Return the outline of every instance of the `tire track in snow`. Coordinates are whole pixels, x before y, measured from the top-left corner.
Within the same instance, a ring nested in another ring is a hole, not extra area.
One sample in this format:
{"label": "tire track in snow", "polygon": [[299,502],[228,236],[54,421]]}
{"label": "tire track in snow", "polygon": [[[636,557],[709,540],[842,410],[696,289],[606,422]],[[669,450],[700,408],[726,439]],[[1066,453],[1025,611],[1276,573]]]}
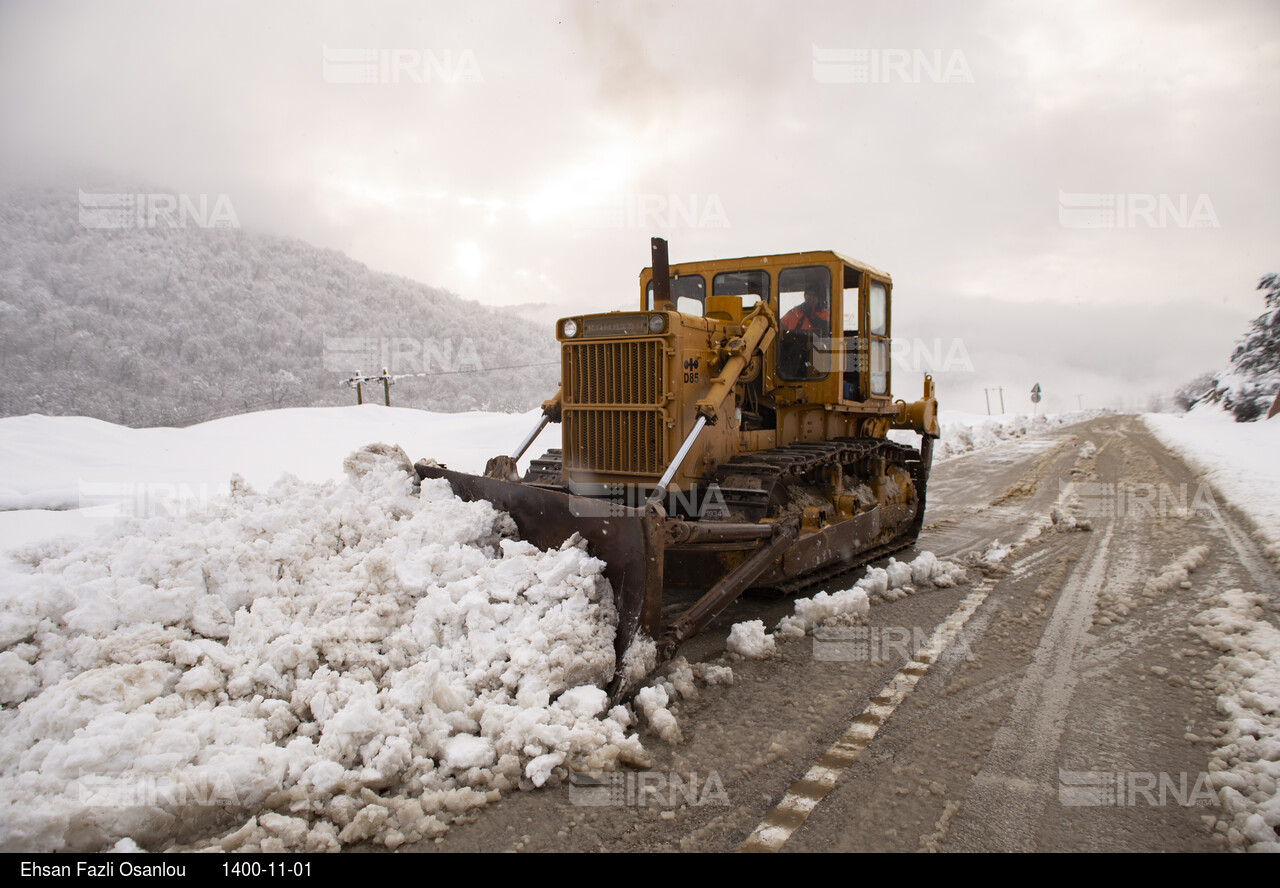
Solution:
{"label": "tire track in snow", "polygon": [[1057,780],[1055,763],[1073,692],[1079,680],[1078,655],[1092,623],[1096,596],[1107,578],[1114,523],[1109,523],[1105,532],[1094,537],[1086,554],[1069,576],[1018,690],[1007,721],[997,732],[983,769],[975,776],[964,799],[962,816],[953,826],[948,844],[967,850],[1002,851],[1033,851],[1042,812],[1056,794]]}

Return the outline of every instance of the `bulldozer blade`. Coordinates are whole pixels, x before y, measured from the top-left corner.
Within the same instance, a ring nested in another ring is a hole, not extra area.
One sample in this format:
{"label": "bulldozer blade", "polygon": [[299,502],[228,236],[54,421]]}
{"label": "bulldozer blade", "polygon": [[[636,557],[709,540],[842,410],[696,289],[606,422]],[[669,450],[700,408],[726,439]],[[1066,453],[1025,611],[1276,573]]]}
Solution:
{"label": "bulldozer blade", "polygon": [[618,629],[615,638],[616,668],[611,690],[615,693],[625,685],[624,660],[632,644],[642,634],[656,640],[660,632],[664,557],[663,513],[659,507],[634,508],[512,481],[477,476],[420,463],[415,467],[420,478],[446,479],[457,496],[466,501],[487,501],[512,517],[523,539],[542,549],[557,549],[576,532],[587,541],[590,553],[605,563],[604,575],[610,582],[618,615]]}

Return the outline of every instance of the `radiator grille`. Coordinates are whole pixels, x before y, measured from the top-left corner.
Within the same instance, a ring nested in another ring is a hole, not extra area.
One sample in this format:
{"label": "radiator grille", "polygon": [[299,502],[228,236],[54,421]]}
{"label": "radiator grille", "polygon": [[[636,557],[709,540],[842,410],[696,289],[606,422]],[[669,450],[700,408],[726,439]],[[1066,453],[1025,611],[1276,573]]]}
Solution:
{"label": "radiator grille", "polygon": [[657,410],[630,410],[566,409],[563,414],[565,446],[563,456],[566,468],[608,473],[659,475],[665,468],[663,413]]}
{"label": "radiator grille", "polygon": [[661,405],[665,391],[663,365],[663,342],[649,341],[588,342],[565,344],[563,367],[565,405]]}
{"label": "radiator grille", "polygon": [[659,475],[665,468],[665,423],[662,409],[666,392],[664,343],[660,340],[566,343],[563,352],[563,378],[564,467],[604,473]]}

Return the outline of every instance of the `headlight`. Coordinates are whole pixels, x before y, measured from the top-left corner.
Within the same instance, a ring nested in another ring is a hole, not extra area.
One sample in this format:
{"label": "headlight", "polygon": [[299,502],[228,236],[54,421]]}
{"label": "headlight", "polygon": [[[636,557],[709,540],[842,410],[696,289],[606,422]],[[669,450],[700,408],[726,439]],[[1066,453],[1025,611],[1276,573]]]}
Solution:
{"label": "headlight", "polygon": [[666,319],[664,315],[660,314],[654,314],[649,317],[648,323],[648,327],[651,333],[660,333],[664,331],[666,324]]}
{"label": "headlight", "polygon": [[572,338],[576,336],[578,332],[578,325],[576,321],[572,319],[568,319],[563,322],[561,327],[562,335],[566,338]]}

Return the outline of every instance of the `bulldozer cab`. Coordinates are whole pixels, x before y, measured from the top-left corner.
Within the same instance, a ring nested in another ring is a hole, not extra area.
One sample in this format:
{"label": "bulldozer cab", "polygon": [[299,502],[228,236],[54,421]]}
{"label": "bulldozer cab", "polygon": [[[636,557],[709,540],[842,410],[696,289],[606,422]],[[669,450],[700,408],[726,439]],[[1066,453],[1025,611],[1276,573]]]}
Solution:
{"label": "bulldozer cab", "polygon": [[[830,250],[677,264],[670,266],[671,301],[656,306],[652,266],[641,271],[641,310],[670,309],[688,315],[732,323],[764,301],[778,321],[778,337],[764,359],[761,391],[770,393],[780,406],[838,405],[880,416],[892,400],[890,373],[890,302],[892,283],[889,274]],[[765,418],[776,420],[776,409]]]}

